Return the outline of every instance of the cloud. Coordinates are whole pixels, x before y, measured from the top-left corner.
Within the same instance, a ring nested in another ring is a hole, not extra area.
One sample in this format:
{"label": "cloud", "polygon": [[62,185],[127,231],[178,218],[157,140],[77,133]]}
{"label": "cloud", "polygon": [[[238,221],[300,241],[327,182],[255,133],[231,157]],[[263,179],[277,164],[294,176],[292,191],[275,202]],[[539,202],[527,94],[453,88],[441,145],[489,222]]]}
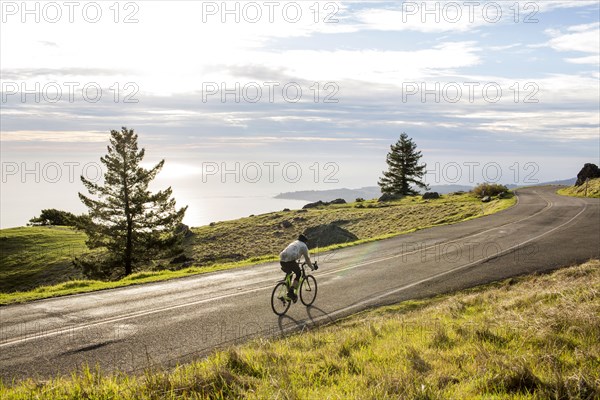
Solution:
{"label": "cloud", "polygon": [[566,58],[567,62],[578,64],[589,64],[596,65],[600,64],[600,23],[577,25],[569,27],[565,33],[555,30],[547,30],[546,33],[553,37],[546,45],[559,52],[574,52],[589,53],[590,56],[575,58]]}
{"label": "cloud", "polygon": [[548,113],[541,111],[526,111],[522,112],[514,110],[501,112],[485,111],[455,117],[479,121],[474,124],[474,128],[483,131],[494,133],[501,133],[507,136],[521,137],[525,136],[551,138],[558,141],[589,140],[598,139],[598,114],[594,111],[569,111],[565,110]]}
{"label": "cloud", "polygon": [[110,136],[108,132],[88,131],[46,131],[40,130],[38,131],[2,131],[0,135],[0,142],[37,142],[35,143],[46,142],[77,143],[106,142]]}

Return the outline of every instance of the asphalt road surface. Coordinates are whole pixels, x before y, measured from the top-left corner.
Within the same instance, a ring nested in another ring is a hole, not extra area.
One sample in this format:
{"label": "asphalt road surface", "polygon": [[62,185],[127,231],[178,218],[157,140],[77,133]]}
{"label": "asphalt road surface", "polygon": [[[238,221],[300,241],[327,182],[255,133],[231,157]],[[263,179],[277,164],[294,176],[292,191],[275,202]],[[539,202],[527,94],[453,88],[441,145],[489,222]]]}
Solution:
{"label": "asphalt road surface", "polygon": [[286,316],[277,317],[270,308],[271,290],[283,274],[275,263],[150,284],[33,302],[28,304],[0,307],[0,378],[6,383],[28,377],[43,379],[79,369],[82,365],[99,366],[106,371],[120,370],[139,374],[149,367],[170,367],[205,355],[215,348],[259,336],[271,336],[307,329],[374,306],[433,295],[526,273],[546,271],[600,257],[600,200],[564,197],[554,194],[556,188],[539,187],[518,190],[518,205],[502,212],[463,223],[428,229],[390,239],[318,255],[320,269],[314,273],[319,285],[317,299],[312,307],[306,308],[299,302],[292,305]]}

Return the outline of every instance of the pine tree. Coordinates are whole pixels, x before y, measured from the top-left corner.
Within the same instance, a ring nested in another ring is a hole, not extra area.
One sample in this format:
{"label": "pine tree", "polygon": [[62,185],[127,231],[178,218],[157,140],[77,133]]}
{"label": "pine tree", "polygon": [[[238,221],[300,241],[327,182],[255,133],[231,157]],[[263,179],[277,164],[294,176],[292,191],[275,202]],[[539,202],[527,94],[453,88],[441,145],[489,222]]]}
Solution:
{"label": "pine tree", "polygon": [[428,190],[427,185],[421,181],[426,172],[426,164],[419,165],[419,161],[422,156],[421,152],[416,150],[417,146],[406,133],[402,133],[396,144],[390,146],[391,150],[387,156],[388,171],[384,171],[378,183],[381,188],[382,193],[396,196],[405,195],[413,195],[418,193],[410,186],[413,185]]}
{"label": "pine tree", "polygon": [[88,236],[87,244],[90,249],[106,248],[106,255],[102,262],[103,272],[113,276],[115,268],[124,268],[125,275],[131,274],[134,267],[151,259],[159,257],[176,245],[181,238],[174,232],[181,223],[188,206],[176,210],[171,188],[152,194],[148,189],[149,184],[161,170],[164,164],[164,159],[149,170],[140,166],[145,154],[144,148],[138,151],[137,134],[123,126],[121,132],[112,129],[108,154],[100,159],[106,169],[103,185],[97,184],[81,176],[81,181],[95,199],[79,193],[80,200],[88,207],[89,218],[78,225]]}

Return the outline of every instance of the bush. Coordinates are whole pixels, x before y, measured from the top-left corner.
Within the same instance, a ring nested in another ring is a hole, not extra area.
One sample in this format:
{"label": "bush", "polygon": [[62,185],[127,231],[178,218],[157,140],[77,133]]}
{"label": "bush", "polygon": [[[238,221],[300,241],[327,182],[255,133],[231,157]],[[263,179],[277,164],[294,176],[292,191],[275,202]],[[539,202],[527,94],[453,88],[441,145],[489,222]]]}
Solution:
{"label": "bush", "polygon": [[359,197],[355,199],[355,202],[360,203],[360,202],[364,202],[366,200],[364,199],[365,198]]}
{"label": "bush", "polygon": [[29,220],[29,225],[38,226],[54,225],[55,226],[71,226],[75,225],[77,218],[74,214],[68,212],[55,209],[43,209],[39,217],[35,217]]}
{"label": "bush", "polygon": [[506,186],[499,184],[482,183],[475,187],[471,192],[477,197],[482,198],[486,196],[490,196],[490,197],[499,195],[503,193],[508,192],[508,188]]}

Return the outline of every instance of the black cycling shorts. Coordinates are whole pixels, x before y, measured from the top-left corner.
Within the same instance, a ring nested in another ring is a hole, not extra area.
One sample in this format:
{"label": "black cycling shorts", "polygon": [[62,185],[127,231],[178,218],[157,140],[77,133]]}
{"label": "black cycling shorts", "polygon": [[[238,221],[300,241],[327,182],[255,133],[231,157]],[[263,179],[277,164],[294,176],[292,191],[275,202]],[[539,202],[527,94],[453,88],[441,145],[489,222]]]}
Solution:
{"label": "black cycling shorts", "polygon": [[292,273],[294,273],[296,277],[294,279],[299,280],[301,276],[301,271],[299,266],[297,262],[295,261],[283,262],[285,261],[280,261],[281,268],[283,272],[287,274]]}

